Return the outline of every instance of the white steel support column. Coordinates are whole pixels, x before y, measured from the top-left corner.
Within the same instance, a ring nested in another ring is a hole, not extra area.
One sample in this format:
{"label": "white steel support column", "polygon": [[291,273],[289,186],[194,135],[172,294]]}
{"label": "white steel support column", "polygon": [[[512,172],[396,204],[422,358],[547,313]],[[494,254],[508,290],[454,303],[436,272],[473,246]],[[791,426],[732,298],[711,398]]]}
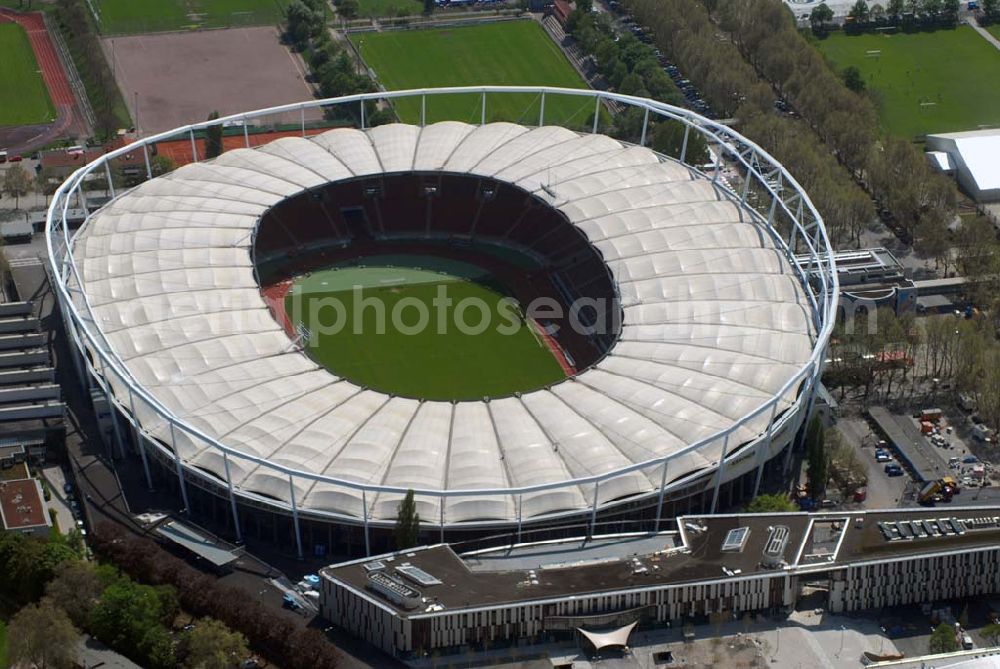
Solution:
{"label": "white steel support column", "polygon": [[175,467],[180,487],[182,498],[185,510],[190,515],[191,510],[181,461],[179,455],[176,438],[176,429],[174,423],[170,423],[171,444],[174,454]]}
{"label": "white steel support column", "polygon": [[444,543],[444,503],[445,499],[442,495],[439,499],[440,512],[439,516],[440,534],[440,543]]}
{"label": "white steel support column", "polygon": [[646,142],[649,118],[650,111],[648,107],[645,109],[642,128],[640,140],[640,146],[645,146]]}
{"label": "white steel support column", "polygon": [[420,124],[423,128],[426,124],[426,94],[421,94],[421,109]]}
{"label": "white steel support column", "polygon": [[520,543],[521,539],[522,531],[522,526],[523,494],[518,494],[517,505],[517,543]]}
{"label": "white steel support column", "polygon": [[753,497],[758,496],[764,469],[772,444],[774,427],[774,422],[776,418],[778,402],[775,399],[770,416],[765,443],[759,446],[757,474],[756,475]]}
{"label": "white steel support column", "polygon": [[79,337],[76,331],[75,323],[69,318],[69,308],[65,305],[60,305],[60,311],[62,315],[64,328],[67,337],[78,381],[82,387],[87,387],[87,381],[85,377],[86,371],[82,356]]}
{"label": "white steel support column", "polygon": [[367,557],[371,556],[369,532],[369,524],[367,498],[366,491],[362,489],[363,524],[364,529],[365,551],[366,558]]}
{"label": "white steel support column", "polygon": [[687,149],[690,131],[690,126],[685,124],[685,128],[679,160],[681,163],[685,163]]}
{"label": "white steel support column", "polygon": [[592,130],[592,134],[596,134],[598,130],[599,125],[600,111],[600,107],[602,98],[598,95],[599,96],[595,96],[595,100],[594,117]]}
{"label": "white steel support column", "polygon": [[303,553],[300,529],[299,522],[299,518],[293,479],[291,473],[288,478],[290,493],[290,498],[292,510],[295,535],[298,558],[303,560]]}
{"label": "white steel support column", "polygon": [[141,458],[149,491],[153,491],[154,489],[144,443],[135,410],[134,395],[130,387],[129,392],[129,399],[131,416],[131,420],[133,428],[133,433]]}
{"label": "white steel support column", "polygon": [[243,130],[245,145],[246,148],[250,148],[250,141],[247,120],[244,116],[243,123]]}
{"label": "white steel support column", "polygon": [[110,193],[110,195],[113,199],[115,196],[115,189],[109,160],[104,163],[107,182],[108,190]]}
{"label": "white steel support column", "polygon": [[591,539],[594,535],[598,503],[599,485],[600,481],[596,481],[594,485],[593,500],[591,515],[590,526],[588,535]]}
{"label": "white steel support column", "polygon": [[223,461],[230,502],[237,542],[242,543],[242,534],[239,520],[237,504],[229,466],[228,454],[223,451]]}
{"label": "white steel support column", "polygon": [[192,152],[192,158],[193,162],[198,162],[198,157],[195,136],[194,131],[192,128],[189,132],[191,146]]}
{"label": "white steel support column", "polygon": [[[749,194],[751,179],[750,167],[748,165],[746,174],[744,178],[744,182],[742,191],[741,196],[741,203],[745,205]],[[751,158],[749,162],[753,164],[754,153],[751,153]]]}
{"label": "white steel support column", "polygon": [[144,159],[146,169],[147,179],[152,179],[152,174],[150,158],[148,149],[148,145],[144,143],[142,146],[143,149]]}
{"label": "white steel support column", "polygon": [[480,125],[486,125],[486,94],[485,89],[481,95],[481,116]]}
{"label": "white steel support column", "polygon": [[362,130],[365,129],[366,123],[366,119],[365,100],[363,99],[359,101],[360,107],[360,126]]}
{"label": "white steel support column", "polygon": [[662,468],[661,480],[658,497],[658,503],[654,531],[658,532],[659,531],[662,514],[662,510],[665,493],[665,488],[669,460],[664,460]]}
{"label": "white steel support column", "polygon": [[109,414],[112,425],[114,437],[117,446],[120,459],[125,459],[125,454],[123,439],[120,431],[118,411],[117,405],[112,401],[112,397],[109,389],[109,385],[105,377],[104,391],[106,400],[109,408]]}
{"label": "white steel support column", "polygon": [[546,95],[545,91],[542,91],[540,101],[540,113],[538,125],[540,127],[544,126],[545,108]]}
{"label": "white steel support column", "polygon": [[100,373],[102,381],[97,385],[103,390],[108,409],[108,414],[112,424],[115,444],[117,447],[120,459],[124,459],[125,455],[124,448],[118,424],[117,407],[112,401],[109,382],[104,361],[102,357],[98,356],[98,360],[100,365]]}
{"label": "white steel support column", "polygon": [[305,109],[303,106],[300,110],[300,114],[301,134],[304,139],[306,135],[305,120]]}
{"label": "white steel support column", "polygon": [[726,458],[728,450],[728,445],[730,434],[727,433],[724,439],[722,453],[720,458],[716,481],[714,488],[710,513],[714,514],[716,511],[719,493],[723,477],[724,477],[726,466]]}

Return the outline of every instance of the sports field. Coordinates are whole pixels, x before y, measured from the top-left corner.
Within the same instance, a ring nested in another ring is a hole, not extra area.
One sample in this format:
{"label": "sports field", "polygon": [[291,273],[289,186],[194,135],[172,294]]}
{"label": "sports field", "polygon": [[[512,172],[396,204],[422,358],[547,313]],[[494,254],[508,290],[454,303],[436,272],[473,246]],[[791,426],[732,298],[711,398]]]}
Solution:
{"label": "sports field", "polygon": [[882,124],[887,131],[898,136],[911,137],[933,133],[976,129],[983,124],[1000,125],[1000,58],[1000,52],[967,25],[956,29],[907,34],[879,35],[868,34],[852,36],[836,33],[818,42],[819,49],[840,69],[853,65],[859,68],[868,87],[876,91]]}
{"label": "sports field", "polygon": [[463,268],[457,265],[455,275],[428,269],[368,266],[330,269],[299,278],[286,298],[286,311],[296,329],[302,323],[309,332],[299,330],[307,354],[336,374],[373,389],[402,396],[435,400],[468,400],[504,396],[545,386],[566,378],[561,366],[534,330],[525,323],[516,305],[485,285],[466,278]]}
{"label": "sports field", "polygon": [[94,0],[94,6],[100,17],[101,32],[107,35],[131,34],[205,28],[234,27],[256,25],[273,25],[281,20],[285,0]]}
{"label": "sports field", "polygon": [[374,16],[378,17],[392,15],[402,16],[420,14],[423,10],[423,3],[418,0],[359,0],[359,5],[358,16],[363,17]]}
{"label": "sports field", "polygon": [[[538,23],[527,20],[520,20],[449,29],[397,31],[374,33],[354,33],[349,36],[387,90],[400,90],[414,88],[480,85],[543,85],[587,89],[587,85]],[[427,122],[454,120],[478,123],[481,117],[481,97],[474,95],[428,96],[427,101]],[[539,119],[540,101],[536,95],[488,95],[486,121],[503,120],[533,124]],[[584,126],[594,109],[594,100],[565,96],[547,96],[545,111],[546,122]],[[420,123],[420,99],[414,98],[397,101],[396,112],[404,122]]]}
{"label": "sports field", "polygon": [[0,23],[0,96],[0,126],[9,126],[47,123],[56,116],[25,30],[20,25],[13,23]]}

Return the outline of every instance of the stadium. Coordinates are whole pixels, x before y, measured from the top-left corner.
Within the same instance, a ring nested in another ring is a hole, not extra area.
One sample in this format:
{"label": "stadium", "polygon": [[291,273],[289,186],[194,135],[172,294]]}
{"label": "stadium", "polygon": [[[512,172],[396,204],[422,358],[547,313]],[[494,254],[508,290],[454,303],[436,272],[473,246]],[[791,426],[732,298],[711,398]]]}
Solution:
{"label": "stadium", "polygon": [[[639,98],[596,91],[513,87],[378,92],[251,112],[158,134],[107,155],[74,173],[53,197],[46,234],[54,283],[81,378],[97,401],[113,408],[110,430],[120,456],[129,450],[141,458],[150,486],[175,488],[185,507],[242,539],[259,538],[320,555],[330,550],[372,553],[388,546],[399,502],[412,489],[426,536],[451,540],[573,526],[651,527],[676,513],[720,509],[756,493],[767,469],[785,469],[793,441],[811,407],[836,307],[837,283],[825,229],[807,196],[778,162],[730,129],[683,109]],[[196,162],[123,190],[73,232],[65,218],[85,179],[111,173],[110,160],[127,155],[148,161],[157,141],[189,136]],[[577,96],[643,110],[642,135],[634,145],[585,129],[545,125],[545,96]],[[436,95],[481,95],[481,121],[365,127],[365,108],[373,102],[418,97],[424,109]],[[248,127],[269,116],[335,105],[360,105],[360,127],[309,131],[252,148]],[[541,113],[533,124],[486,121],[489,98],[515,93],[539,96]],[[247,147],[198,162],[195,137],[214,123],[243,125]],[[645,148],[648,124],[662,118],[684,125],[684,147],[674,159]],[[684,162],[689,134],[700,133],[721,159],[703,170]],[[427,318],[478,324],[495,309],[510,332],[470,327],[427,333]],[[434,298],[443,295],[478,308],[431,310]],[[353,330],[320,321],[326,315],[354,314]]]}

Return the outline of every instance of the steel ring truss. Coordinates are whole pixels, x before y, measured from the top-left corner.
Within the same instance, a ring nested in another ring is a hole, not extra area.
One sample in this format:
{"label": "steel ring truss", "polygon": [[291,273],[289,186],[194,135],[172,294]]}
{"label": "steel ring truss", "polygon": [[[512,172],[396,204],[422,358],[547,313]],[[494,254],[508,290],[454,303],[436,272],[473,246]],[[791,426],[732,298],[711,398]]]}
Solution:
{"label": "steel ring truss", "polygon": [[[147,178],[152,176],[149,146],[157,142],[190,137],[194,159],[198,158],[194,133],[222,124],[243,124],[246,147],[251,147],[248,125],[256,119],[299,112],[303,137],[306,133],[305,110],[342,105],[360,105],[361,129],[365,128],[365,102],[420,98],[421,125],[425,125],[427,101],[438,95],[469,94],[480,95],[480,124],[485,124],[490,96],[533,94],[540,101],[538,125],[544,125],[546,96],[557,95],[594,99],[593,133],[597,133],[600,106],[610,103],[642,109],[643,121],[639,145],[645,145],[650,120],[673,119],[686,127],[679,161],[684,164],[690,133],[700,133],[714,150],[736,165],[743,182],[737,188],[720,181],[721,159],[706,176],[742,205],[767,230],[796,273],[808,298],[816,340],[809,360],[765,403],[724,430],[670,454],[599,475],[517,488],[443,490],[415,489],[415,495],[441,498],[506,495],[515,498],[518,534],[522,528],[521,499],[526,494],[572,486],[594,488],[589,524],[595,524],[598,510],[633,502],[636,498],[598,505],[598,489],[603,481],[648,468],[662,467],[660,487],[644,497],[658,497],[656,524],[658,528],[664,496],[706,476],[702,470],[668,483],[667,472],[671,461],[715,441],[722,441],[722,457],[716,465],[712,505],[714,511],[727,465],[738,456],[729,452],[729,438],[739,427],[756,418],[769,416],[768,428],[752,447],[756,452],[756,493],[774,434],[784,428],[797,429],[810,411],[836,313],[838,286],[832,250],[822,219],[797,181],[768,153],[730,128],[688,110],[642,98],[592,90],[537,87],[484,86],[387,91],[303,102],[238,114],[157,134],[106,154],[74,172],[55,192],[47,213],[46,242],[53,282],[71,342],[75,367],[82,383],[92,391],[98,388],[131,426],[149,478],[148,450],[175,467],[186,507],[188,479],[216,491],[225,485],[238,538],[240,534],[237,501],[292,515],[299,554],[302,550],[299,516],[363,526],[367,549],[370,527],[391,525],[391,521],[368,518],[368,494],[407,492],[403,488],[346,480],[291,468],[229,447],[177,417],[132,377],[127,367],[110,346],[93,317],[73,253],[74,234],[70,231],[68,212],[74,199],[83,206],[82,182],[90,175],[103,173],[115,199],[110,160],[142,150]],[[136,405],[153,412],[169,425],[172,441],[178,431],[221,452],[227,480],[221,481],[198,468],[185,466],[171,445],[144,436],[144,428],[136,417]],[[319,510],[299,510],[295,495],[295,478],[335,485],[362,492],[363,519]],[[288,477],[290,504],[235,487],[229,474],[230,458],[262,466]],[[444,535],[445,528],[513,527],[512,523],[477,521],[446,524],[442,519],[426,519]],[[802,387],[793,406],[778,417],[779,399],[797,387]],[[544,516],[544,521],[583,515],[578,509]],[[111,378],[129,390],[125,397],[111,393]],[[121,444],[118,421],[112,421],[117,442]]]}

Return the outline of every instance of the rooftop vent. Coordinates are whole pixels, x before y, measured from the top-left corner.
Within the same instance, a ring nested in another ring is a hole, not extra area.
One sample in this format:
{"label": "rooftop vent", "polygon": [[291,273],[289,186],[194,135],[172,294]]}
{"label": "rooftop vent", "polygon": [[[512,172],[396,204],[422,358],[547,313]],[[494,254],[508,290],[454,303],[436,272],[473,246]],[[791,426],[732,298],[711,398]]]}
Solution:
{"label": "rooftop vent", "polygon": [[723,543],[721,550],[725,552],[741,552],[745,546],[750,532],[750,528],[745,526],[729,530]]}
{"label": "rooftop vent", "polygon": [[397,572],[402,574],[419,585],[426,586],[438,585],[443,582],[419,567],[407,563],[396,568]]}
{"label": "rooftop vent", "polygon": [[386,567],[383,561],[373,561],[363,565],[366,572],[370,572],[382,570]]}
{"label": "rooftop vent", "polygon": [[369,587],[404,609],[413,609],[418,607],[422,602],[421,594],[401,581],[381,571],[373,571],[368,574]]}
{"label": "rooftop vent", "polygon": [[782,525],[769,527],[769,536],[763,552],[763,558],[762,563],[765,568],[774,569],[780,567],[784,561],[784,555],[788,542],[790,534],[789,527]]}

